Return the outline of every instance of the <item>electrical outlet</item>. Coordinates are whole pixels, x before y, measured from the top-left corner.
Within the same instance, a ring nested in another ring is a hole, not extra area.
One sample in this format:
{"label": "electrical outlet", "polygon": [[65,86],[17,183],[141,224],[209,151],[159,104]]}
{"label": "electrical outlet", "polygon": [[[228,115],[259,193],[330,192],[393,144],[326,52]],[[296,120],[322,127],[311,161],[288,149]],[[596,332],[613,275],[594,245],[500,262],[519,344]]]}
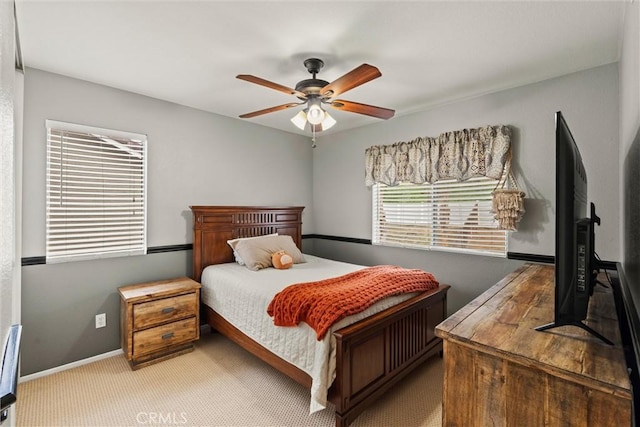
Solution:
{"label": "electrical outlet", "polygon": [[106,327],[106,313],[100,313],[102,314],[97,314],[95,317],[95,328],[101,328]]}

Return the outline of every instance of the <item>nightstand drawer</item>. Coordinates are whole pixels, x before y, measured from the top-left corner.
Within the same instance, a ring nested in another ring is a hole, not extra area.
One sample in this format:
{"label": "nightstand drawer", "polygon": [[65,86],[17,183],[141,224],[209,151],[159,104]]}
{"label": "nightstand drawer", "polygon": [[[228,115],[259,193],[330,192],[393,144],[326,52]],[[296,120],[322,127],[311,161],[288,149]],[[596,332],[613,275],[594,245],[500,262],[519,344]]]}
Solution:
{"label": "nightstand drawer", "polygon": [[187,294],[133,305],[133,326],[134,330],[138,330],[175,320],[195,315],[198,309],[198,298],[195,292]]}
{"label": "nightstand drawer", "polygon": [[188,342],[197,339],[197,335],[198,327],[196,318],[192,317],[187,319],[133,333],[133,357],[135,358],[145,354],[152,353],[170,346]]}
{"label": "nightstand drawer", "polygon": [[173,279],[130,285],[118,288],[121,298],[121,346],[132,370],[192,351],[194,347],[193,342],[198,340],[200,335],[199,322],[199,299],[201,284],[185,276]]}

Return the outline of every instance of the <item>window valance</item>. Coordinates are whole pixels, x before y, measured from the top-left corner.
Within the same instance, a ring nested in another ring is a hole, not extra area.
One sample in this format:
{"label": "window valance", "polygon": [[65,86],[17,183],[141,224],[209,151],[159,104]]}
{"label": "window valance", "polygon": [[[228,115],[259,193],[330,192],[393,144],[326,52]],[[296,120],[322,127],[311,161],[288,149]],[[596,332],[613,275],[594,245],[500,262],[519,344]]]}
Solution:
{"label": "window valance", "polygon": [[399,142],[389,145],[372,146],[365,150],[365,182],[368,187],[378,183],[394,186],[402,182],[418,184],[427,182],[432,183],[444,179],[453,179],[463,181],[475,176],[483,176],[498,179],[502,176],[511,142],[511,132],[509,126],[497,125],[442,133],[437,138],[429,137],[420,137],[408,142]]}

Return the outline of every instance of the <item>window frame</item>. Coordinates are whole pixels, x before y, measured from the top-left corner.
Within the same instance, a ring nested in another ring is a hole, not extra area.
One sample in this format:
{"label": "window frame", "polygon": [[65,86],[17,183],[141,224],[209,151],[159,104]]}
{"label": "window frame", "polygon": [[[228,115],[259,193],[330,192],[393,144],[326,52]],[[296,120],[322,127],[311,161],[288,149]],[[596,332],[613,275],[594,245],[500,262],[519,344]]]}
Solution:
{"label": "window frame", "polygon": [[[479,255],[507,258],[509,240],[507,230],[501,230],[491,211],[491,194],[499,180],[485,177],[475,177],[465,181],[441,180],[433,184],[428,183],[420,184],[402,183],[396,186],[377,183],[372,186],[372,244],[376,245]],[[399,205],[395,213],[379,205],[386,196],[388,206]],[[453,219],[458,227],[446,229]],[[448,212],[447,223],[443,223],[445,208]],[[407,237],[406,233],[410,228],[415,237]],[[472,193],[476,191],[481,191],[479,199]],[[463,203],[468,206],[457,204],[453,210],[451,203]],[[390,213],[396,217],[391,220],[386,219]],[[490,221],[490,226],[480,225],[486,221]],[[464,238],[468,241],[463,244],[457,242]],[[490,248],[495,239],[497,243],[494,249]],[[469,219],[476,221],[475,225],[468,223]],[[424,196],[424,201],[415,201]],[[442,201],[449,201],[446,206]]]}
{"label": "window frame", "polygon": [[[147,201],[148,197],[147,178],[148,144],[147,135],[51,120],[46,120],[47,146],[45,180],[45,214],[46,218],[45,233],[46,263],[54,263],[127,256],[143,255],[147,253]],[[82,153],[65,164],[62,158],[65,148],[71,153],[72,147]],[[130,209],[134,212],[130,215],[116,213],[116,218],[93,214],[97,212],[116,211],[125,211]],[[71,187],[72,179],[82,187],[74,193],[63,191],[67,186]],[[75,141],[64,139],[64,132],[86,136]],[[99,167],[104,176],[99,184],[94,174]],[[56,209],[53,201],[56,197],[66,209]],[[132,187],[120,186],[127,178],[132,182]],[[126,241],[117,245],[108,241]],[[109,233],[125,237],[108,237]],[[72,218],[70,212],[75,210],[77,215]],[[84,245],[74,250],[71,245]],[[128,158],[122,155],[123,151],[129,153]],[[114,221],[125,223],[115,226]],[[76,175],[73,179],[70,172]],[[130,196],[132,201],[126,201]]]}

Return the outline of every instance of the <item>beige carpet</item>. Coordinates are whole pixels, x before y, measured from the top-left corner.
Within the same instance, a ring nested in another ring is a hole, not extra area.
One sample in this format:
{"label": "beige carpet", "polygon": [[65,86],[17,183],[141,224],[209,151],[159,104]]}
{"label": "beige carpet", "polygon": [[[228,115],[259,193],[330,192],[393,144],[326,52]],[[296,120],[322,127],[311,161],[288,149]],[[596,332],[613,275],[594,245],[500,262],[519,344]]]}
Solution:
{"label": "beige carpet", "polygon": [[[333,406],[309,416],[309,391],[218,334],[204,334],[193,352],[132,372],[123,355],[113,357],[41,378],[18,384],[17,426],[303,426],[334,426]],[[441,426],[442,360],[434,357],[381,398],[375,406],[362,413],[351,426]]]}

